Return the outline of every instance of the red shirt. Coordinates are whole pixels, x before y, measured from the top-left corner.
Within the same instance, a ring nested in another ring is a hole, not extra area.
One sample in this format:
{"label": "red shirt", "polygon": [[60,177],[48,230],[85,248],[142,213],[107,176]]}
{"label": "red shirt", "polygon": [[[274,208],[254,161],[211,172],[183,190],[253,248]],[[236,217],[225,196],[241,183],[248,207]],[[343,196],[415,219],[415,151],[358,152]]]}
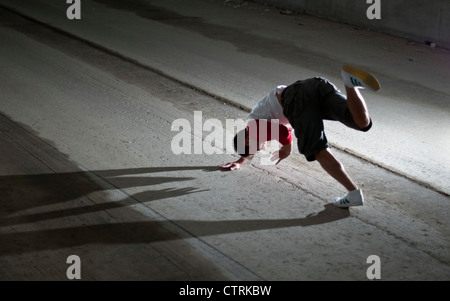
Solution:
{"label": "red shirt", "polygon": [[273,140],[277,140],[284,146],[292,143],[292,137],[291,133],[287,127],[283,125],[278,122],[270,121],[263,119],[259,119],[255,120],[249,120],[247,124],[247,128],[249,133],[249,137],[257,141],[258,145],[265,142]]}

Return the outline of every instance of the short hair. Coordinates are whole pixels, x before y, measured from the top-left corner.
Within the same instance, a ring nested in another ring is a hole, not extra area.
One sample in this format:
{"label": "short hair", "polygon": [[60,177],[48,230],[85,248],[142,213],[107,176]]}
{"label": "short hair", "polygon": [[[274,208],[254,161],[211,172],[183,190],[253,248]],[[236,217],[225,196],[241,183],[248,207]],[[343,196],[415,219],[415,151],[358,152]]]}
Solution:
{"label": "short hair", "polygon": [[250,155],[249,150],[249,145],[245,145],[245,142],[248,138],[248,132],[246,128],[239,131],[234,137],[234,141],[233,139],[234,145],[234,151],[242,157],[247,157]]}

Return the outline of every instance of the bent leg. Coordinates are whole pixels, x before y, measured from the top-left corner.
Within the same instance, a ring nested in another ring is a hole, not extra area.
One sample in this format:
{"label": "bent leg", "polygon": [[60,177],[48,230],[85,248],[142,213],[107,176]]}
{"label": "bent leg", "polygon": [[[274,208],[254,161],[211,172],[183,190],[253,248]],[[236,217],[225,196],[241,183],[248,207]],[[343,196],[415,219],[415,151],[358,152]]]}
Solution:
{"label": "bent leg", "polygon": [[347,105],[351,115],[354,121],[359,128],[362,129],[369,127],[371,121],[367,107],[365,101],[358,88],[353,88],[345,86],[347,97]]}
{"label": "bent leg", "polygon": [[360,131],[367,131],[371,128],[372,122],[365,101],[363,97],[357,88],[346,86],[346,94],[345,94],[338,90],[336,86],[329,81],[325,80],[319,87],[321,94],[321,107],[324,120],[325,119],[338,121],[350,128]]}
{"label": "bent leg", "polygon": [[361,88],[367,88],[373,91],[377,91],[380,89],[380,85],[378,81],[372,74],[349,65],[345,65],[341,70],[341,75],[345,85],[347,94],[348,102],[348,107],[351,114],[355,122],[360,129],[364,131],[371,126],[370,116],[369,116],[366,104],[358,89]]}
{"label": "bent leg", "polygon": [[316,160],[317,160],[325,171],[341,184],[349,191],[352,191],[358,189],[357,185],[353,181],[347,173],[344,167],[338,160],[331,152],[328,147],[315,155]]}

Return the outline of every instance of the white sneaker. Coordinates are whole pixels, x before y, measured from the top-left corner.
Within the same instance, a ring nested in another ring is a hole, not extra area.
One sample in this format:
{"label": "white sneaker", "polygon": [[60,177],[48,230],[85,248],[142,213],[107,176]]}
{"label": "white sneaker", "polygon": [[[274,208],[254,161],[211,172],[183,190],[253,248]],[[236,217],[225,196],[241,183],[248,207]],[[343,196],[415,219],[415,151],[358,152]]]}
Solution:
{"label": "white sneaker", "polygon": [[345,65],[341,70],[341,75],[345,85],[348,87],[367,88],[373,91],[376,91],[380,89],[380,84],[374,76],[369,73],[349,65]]}
{"label": "white sneaker", "polygon": [[336,197],[333,203],[333,204],[338,207],[342,207],[359,206],[364,204],[364,197],[362,191],[363,190],[354,190],[349,192],[347,192],[342,198]]}

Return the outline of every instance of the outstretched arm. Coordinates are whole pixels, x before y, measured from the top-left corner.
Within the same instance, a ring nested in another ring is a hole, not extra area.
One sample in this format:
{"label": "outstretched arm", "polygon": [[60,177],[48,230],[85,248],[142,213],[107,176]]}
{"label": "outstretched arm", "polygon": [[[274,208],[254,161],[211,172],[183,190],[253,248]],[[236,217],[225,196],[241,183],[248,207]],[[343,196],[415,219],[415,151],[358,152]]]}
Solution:
{"label": "outstretched arm", "polygon": [[235,170],[239,169],[244,162],[247,161],[247,158],[244,157],[240,157],[237,161],[233,162],[231,162],[219,165],[218,167],[225,170]]}

